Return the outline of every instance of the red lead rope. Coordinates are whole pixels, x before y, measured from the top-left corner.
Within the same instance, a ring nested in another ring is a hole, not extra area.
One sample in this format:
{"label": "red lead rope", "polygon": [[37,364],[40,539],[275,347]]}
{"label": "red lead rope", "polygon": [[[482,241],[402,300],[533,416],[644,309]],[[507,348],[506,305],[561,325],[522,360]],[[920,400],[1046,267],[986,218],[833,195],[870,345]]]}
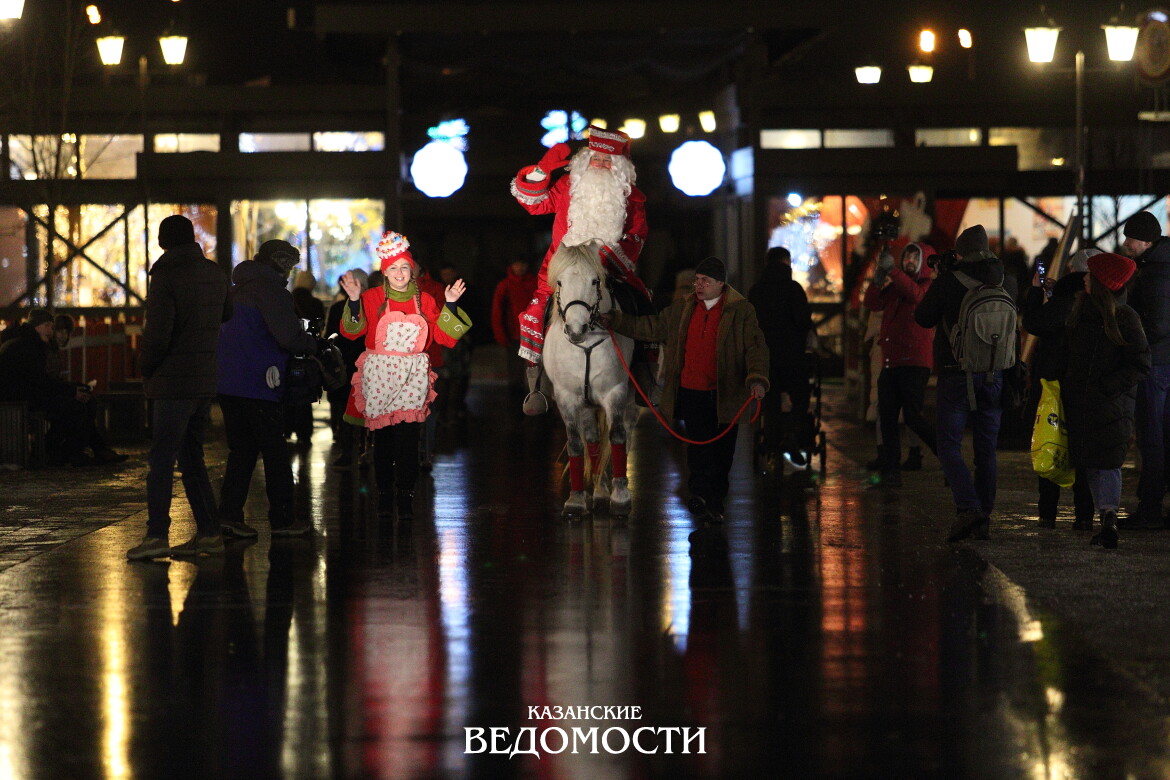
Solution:
{"label": "red lead rope", "polygon": [[608,332],[618,357],[633,386],[664,429],[677,439],[688,444],[697,445],[703,445],[710,444],[720,439],[733,429],[748,406],[754,400],[756,404],[756,408],[750,422],[754,423],[758,419],[761,409],[761,400],[750,395],[738,411],[733,419],[722,432],[710,439],[703,441],[697,441],[689,439],[677,433],[669,423],[662,417],[657,408],[650,400],[634,378],[611,329]]}

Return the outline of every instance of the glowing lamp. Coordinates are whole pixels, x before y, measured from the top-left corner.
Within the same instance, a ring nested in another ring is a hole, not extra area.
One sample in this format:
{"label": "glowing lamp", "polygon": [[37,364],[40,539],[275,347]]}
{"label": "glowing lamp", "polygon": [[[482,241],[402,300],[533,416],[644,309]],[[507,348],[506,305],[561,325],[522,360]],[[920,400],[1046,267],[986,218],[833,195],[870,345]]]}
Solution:
{"label": "glowing lamp", "polygon": [[1103,25],[1106,37],[1109,60],[1125,62],[1132,61],[1140,28],[1129,26]]}
{"label": "glowing lamp", "polygon": [[1061,28],[1057,27],[1032,27],[1025,29],[1026,42],[1030,61],[1036,63],[1050,63],[1054,57],[1055,47]]}
{"label": "glowing lamp", "polygon": [[465,181],[468,168],[463,153],[449,143],[442,141],[431,141],[415,154],[410,169],[411,176],[416,187],[427,196],[434,198],[448,197],[461,188]]}
{"label": "glowing lamp", "polygon": [[0,0],[0,19],[20,19],[23,12],[24,0]]}
{"label": "glowing lamp", "polygon": [[933,72],[932,66],[919,64],[914,64],[907,67],[909,75],[911,81],[915,83],[927,83],[932,80]]}
{"label": "glowing lamp", "polygon": [[672,153],[668,168],[674,186],[687,195],[695,197],[708,195],[722,184],[726,171],[726,166],[721,152],[707,141],[687,141],[681,145]]}
{"label": "glowing lamp", "polygon": [[178,35],[169,35],[158,38],[165,63],[169,65],[179,65],[184,62],[186,49],[188,40],[186,36]]}
{"label": "glowing lamp", "polygon": [[121,63],[125,39],[122,35],[110,35],[98,38],[96,42],[101,62],[107,66],[115,66]]}
{"label": "glowing lamp", "polygon": [[702,130],[705,132],[710,133],[715,132],[717,125],[716,119],[714,111],[707,110],[699,113],[698,116]]}
{"label": "glowing lamp", "polygon": [[627,134],[632,139],[639,139],[645,136],[646,123],[644,120],[635,118],[628,118],[619,129]]}
{"label": "glowing lamp", "polygon": [[935,48],[935,34],[930,29],[925,29],[921,31],[919,39],[919,46],[921,51],[925,53],[933,52]]}
{"label": "glowing lamp", "polygon": [[664,114],[659,117],[659,125],[663,133],[674,133],[678,131],[680,126],[680,116],[677,114]]}
{"label": "glowing lamp", "polygon": [[855,68],[855,73],[858,83],[863,84],[874,84],[879,83],[882,71],[881,67],[876,65],[868,65]]}
{"label": "glowing lamp", "polygon": [[972,33],[966,29],[959,29],[957,34],[960,46],[963,48],[968,49],[972,48],[973,44]]}

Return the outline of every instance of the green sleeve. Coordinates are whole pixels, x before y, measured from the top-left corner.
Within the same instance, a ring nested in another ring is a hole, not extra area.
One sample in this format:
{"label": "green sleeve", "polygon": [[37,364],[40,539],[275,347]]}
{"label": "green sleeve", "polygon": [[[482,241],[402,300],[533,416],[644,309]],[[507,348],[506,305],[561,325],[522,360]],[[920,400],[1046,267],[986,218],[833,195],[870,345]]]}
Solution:
{"label": "green sleeve", "polygon": [[453,313],[449,306],[444,305],[438,319],[438,329],[456,342],[469,332],[472,326],[469,316],[463,309],[457,307]]}

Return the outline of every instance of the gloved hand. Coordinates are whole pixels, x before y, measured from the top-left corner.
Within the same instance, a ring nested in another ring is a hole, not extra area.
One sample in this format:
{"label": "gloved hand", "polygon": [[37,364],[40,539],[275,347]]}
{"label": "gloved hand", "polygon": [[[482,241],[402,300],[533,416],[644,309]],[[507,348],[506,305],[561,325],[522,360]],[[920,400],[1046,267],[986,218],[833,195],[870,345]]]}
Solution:
{"label": "gloved hand", "polygon": [[894,256],[887,252],[882,252],[877,262],[878,268],[887,272],[893,268],[895,264]]}
{"label": "gloved hand", "polygon": [[571,154],[571,150],[568,144],[562,142],[555,145],[546,151],[538,164],[538,168],[544,173],[549,174],[557,169],[569,164]]}

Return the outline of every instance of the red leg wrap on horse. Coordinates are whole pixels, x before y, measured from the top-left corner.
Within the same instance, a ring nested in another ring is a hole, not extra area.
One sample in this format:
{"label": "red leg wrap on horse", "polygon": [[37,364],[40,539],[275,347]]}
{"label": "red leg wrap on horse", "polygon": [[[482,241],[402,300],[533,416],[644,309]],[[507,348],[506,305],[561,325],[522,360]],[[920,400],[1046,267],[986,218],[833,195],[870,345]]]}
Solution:
{"label": "red leg wrap on horse", "polygon": [[613,475],[614,479],[626,478],[627,456],[625,444],[611,444],[611,456]]}
{"label": "red leg wrap on horse", "polygon": [[583,456],[570,456],[569,461],[570,487],[572,491],[577,492],[584,490],[584,460]]}
{"label": "red leg wrap on horse", "polygon": [[600,443],[587,443],[587,449],[590,461],[591,472],[596,477],[600,469]]}

